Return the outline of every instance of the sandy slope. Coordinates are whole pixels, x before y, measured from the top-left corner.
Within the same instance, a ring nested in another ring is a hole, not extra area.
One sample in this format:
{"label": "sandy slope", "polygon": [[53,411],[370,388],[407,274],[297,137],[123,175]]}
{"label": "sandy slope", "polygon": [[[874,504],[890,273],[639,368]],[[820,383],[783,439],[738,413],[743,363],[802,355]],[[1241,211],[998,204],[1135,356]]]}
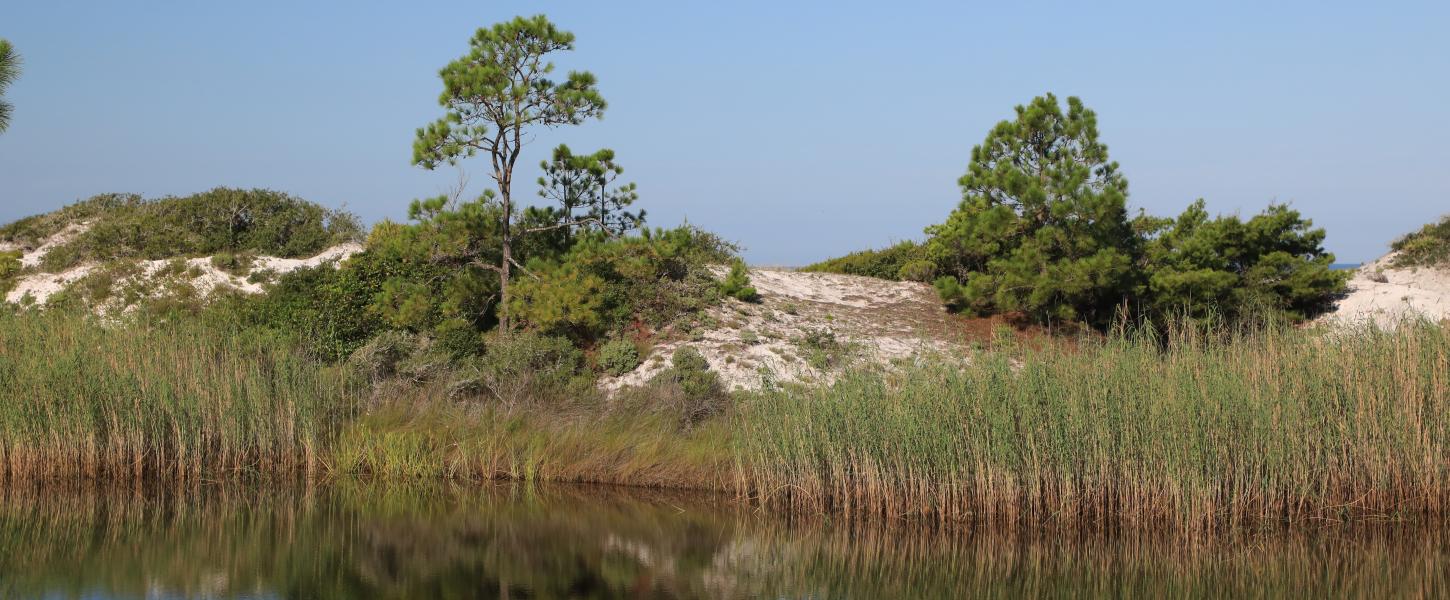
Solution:
{"label": "sandy slope", "polygon": [[1390,266],[1396,254],[1392,253],[1358,269],[1349,284],[1350,293],[1338,302],[1335,310],[1320,318],[1322,322],[1338,324],[1359,324],[1370,322],[1388,328],[1403,319],[1423,317],[1438,321],[1450,319],[1450,268],[1445,267],[1406,269],[1397,269]]}
{"label": "sandy slope", "polygon": [[[828,381],[843,365],[857,359],[885,363],[933,352],[961,356],[965,349],[956,320],[945,312],[932,287],[920,283],[887,281],[864,277],[773,269],[751,269],[750,277],[761,296],[761,303],[746,303],[731,299],[708,312],[705,325],[690,332],[688,337],[657,345],[634,372],[602,382],[607,389],[642,384],[667,367],[674,350],[685,345],[696,347],[730,388],[759,389],[765,381]],[[832,365],[820,370],[811,364],[812,347],[804,340],[811,335],[833,337],[841,346]]]}

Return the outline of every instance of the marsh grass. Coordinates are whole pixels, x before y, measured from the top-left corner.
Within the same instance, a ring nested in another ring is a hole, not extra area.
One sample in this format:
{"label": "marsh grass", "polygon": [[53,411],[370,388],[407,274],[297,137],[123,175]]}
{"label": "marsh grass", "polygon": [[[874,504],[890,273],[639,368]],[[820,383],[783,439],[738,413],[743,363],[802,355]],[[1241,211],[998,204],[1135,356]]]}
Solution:
{"label": "marsh grass", "polygon": [[1407,323],[1390,333],[1367,329],[1333,333],[1272,327],[1245,333],[1178,328],[1168,334],[1124,333],[1069,349],[1044,348],[981,355],[968,366],[930,360],[892,373],[854,372],[827,388],[788,388],[744,402],[735,412],[736,491],[755,502],[794,511],[892,519],[984,522],[1001,525],[1059,523],[1102,528],[1139,525],[1205,530],[1248,522],[1314,522],[1444,517],[1450,494],[1450,334],[1439,325]]}
{"label": "marsh grass", "polygon": [[855,369],[828,387],[785,387],[757,394],[734,394],[714,417],[688,422],[654,386],[610,398],[563,388],[522,407],[458,397],[445,380],[392,388],[379,400],[340,367],[322,366],[289,340],[195,319],[140,324],[98,324],[93,317],[57,311],[0,314],[0,480],[113,478],[194,481],[258,474],[351,474],[384,479],[569,481],[728,491],[746,502],[797,514],[834,514],[873,519],[1099,529],[1154,527],[1209,532],[1245,524],[1436,520],[1450,512],[1450,333],[1441,325],[1408,322],[1393,330],[1305,330],[1268,326],[1238,332],[1180,326],[1165,334],[1122,332],[1069,345],[1020,345],[974,356],[972,361],[924,359],[883,370]]}
{"label": "marsh grass", "polygon": [[655,487],[729,490],[731,464],[729,421],[720,418],[686,430],[681,428],[677,411],[643,407],[613,408],[553,402],[520,409],[448,401],[444,386],[425,386],[397,398],[348,425],[335,444],[332,467],[339,473],[394,479],[512,480],[599,483]]}
{"label": "marsh grass", "polygon": [[230,474],[306,471],[320,468],[332,430],[347,416],[349,391],[345,379],[302,354],[289,341],[188,319],[150,324],[120,323],[102,324],[89,315],[55,311],[0,312],[0,475],[0,479],[95,478],[212,478]]}

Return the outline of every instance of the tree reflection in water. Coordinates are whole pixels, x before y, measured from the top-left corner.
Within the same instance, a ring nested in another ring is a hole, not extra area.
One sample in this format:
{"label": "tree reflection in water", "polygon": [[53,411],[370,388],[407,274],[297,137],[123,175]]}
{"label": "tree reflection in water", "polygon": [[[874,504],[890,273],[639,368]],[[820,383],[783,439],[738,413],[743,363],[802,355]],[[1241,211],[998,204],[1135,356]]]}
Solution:
{"label": "tree reflection in water", "polygon": [[0,597],[410,598],[710,598],[791,597],[920,598],[982,596],[1252,596],[1437,595],[1450,585],[1450,561],[1444,531],[1426,528],[1336,525],[1313,531],[1235,531],[1212,538],[1182,538],[1166,532],[1117,533],[941,531],[901,524],[883,525],[780,518],[704,495],[601,487],[503,485],[402,485],[341,481],[318,486],[217,486],[183,490],[121,490],[104,487],[0,489]]}

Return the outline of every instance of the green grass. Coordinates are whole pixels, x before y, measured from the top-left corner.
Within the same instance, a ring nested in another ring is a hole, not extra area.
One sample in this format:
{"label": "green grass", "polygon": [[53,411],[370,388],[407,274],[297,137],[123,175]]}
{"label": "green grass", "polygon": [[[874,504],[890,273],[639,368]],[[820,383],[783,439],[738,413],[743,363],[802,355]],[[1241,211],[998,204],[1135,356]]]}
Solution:
{"label": "green grass", "polygon": [[95,317],[56,311],[0,312],[0,478],[211,478],[226,474],[310,470],[319,467],[329,439],[349,411],[348,389],[339,375],[301,354],[291,342],[188,320],[142,325],[131,323],[99,323]]}
{"label": "green grass", "polygon": [[446,401],[439,386],[428,386],[403,396],[393,396],[388,404],[350,423],[334,447],[332,466],[337,472],[394,479],[498,479],[602,483],[657,487],[729,490],[732,461],[728,451],[730,434],[728,422],[719,419],[689,430],[682,429],[674,411],[648,411],[534,407],[512,410]]}
{"label": "green grass", "polygon": [[735,430],[741,494],[763,504],[801,512],[841,513],[874,518],[988,522],[1005,525],[1054,522],[1104,526],[1138,524],[1202,530],[1245,521],[1309,522],[1445,516],[1450,493],[1450,332],[1424,323],[1389,333],[1362,330],[1346,334],[1277,329],[1219,339],[1184,331],[1166,339],[1127,335],[1073,349],[1023,350],[1021,356],[985,355],[965,366],[932,361],[894,374],[853,373],[828,388],[787,389],[753,399],[737,408]]}

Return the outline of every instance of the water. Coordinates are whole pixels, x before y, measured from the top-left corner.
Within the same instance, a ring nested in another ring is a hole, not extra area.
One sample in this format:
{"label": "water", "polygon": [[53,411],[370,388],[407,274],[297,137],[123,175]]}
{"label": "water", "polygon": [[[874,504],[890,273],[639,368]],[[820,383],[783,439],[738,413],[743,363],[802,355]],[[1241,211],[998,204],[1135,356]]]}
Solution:
{"label": "water", "polygon": [[317,487],[213,487],[166,493],[130,489],[0,489],[0,598],[937,598],[994,597],[1441,597],[1450,592],[1450,558],[1444,533],[1420,528],[1329,525],[1309,531],[1236,532],[1214,537],[1155,535],[933,531],[901,524],[868,526],[761,514],[712,497],[592,487],[525,487],[516,485],[404,486],[343,482]]}

